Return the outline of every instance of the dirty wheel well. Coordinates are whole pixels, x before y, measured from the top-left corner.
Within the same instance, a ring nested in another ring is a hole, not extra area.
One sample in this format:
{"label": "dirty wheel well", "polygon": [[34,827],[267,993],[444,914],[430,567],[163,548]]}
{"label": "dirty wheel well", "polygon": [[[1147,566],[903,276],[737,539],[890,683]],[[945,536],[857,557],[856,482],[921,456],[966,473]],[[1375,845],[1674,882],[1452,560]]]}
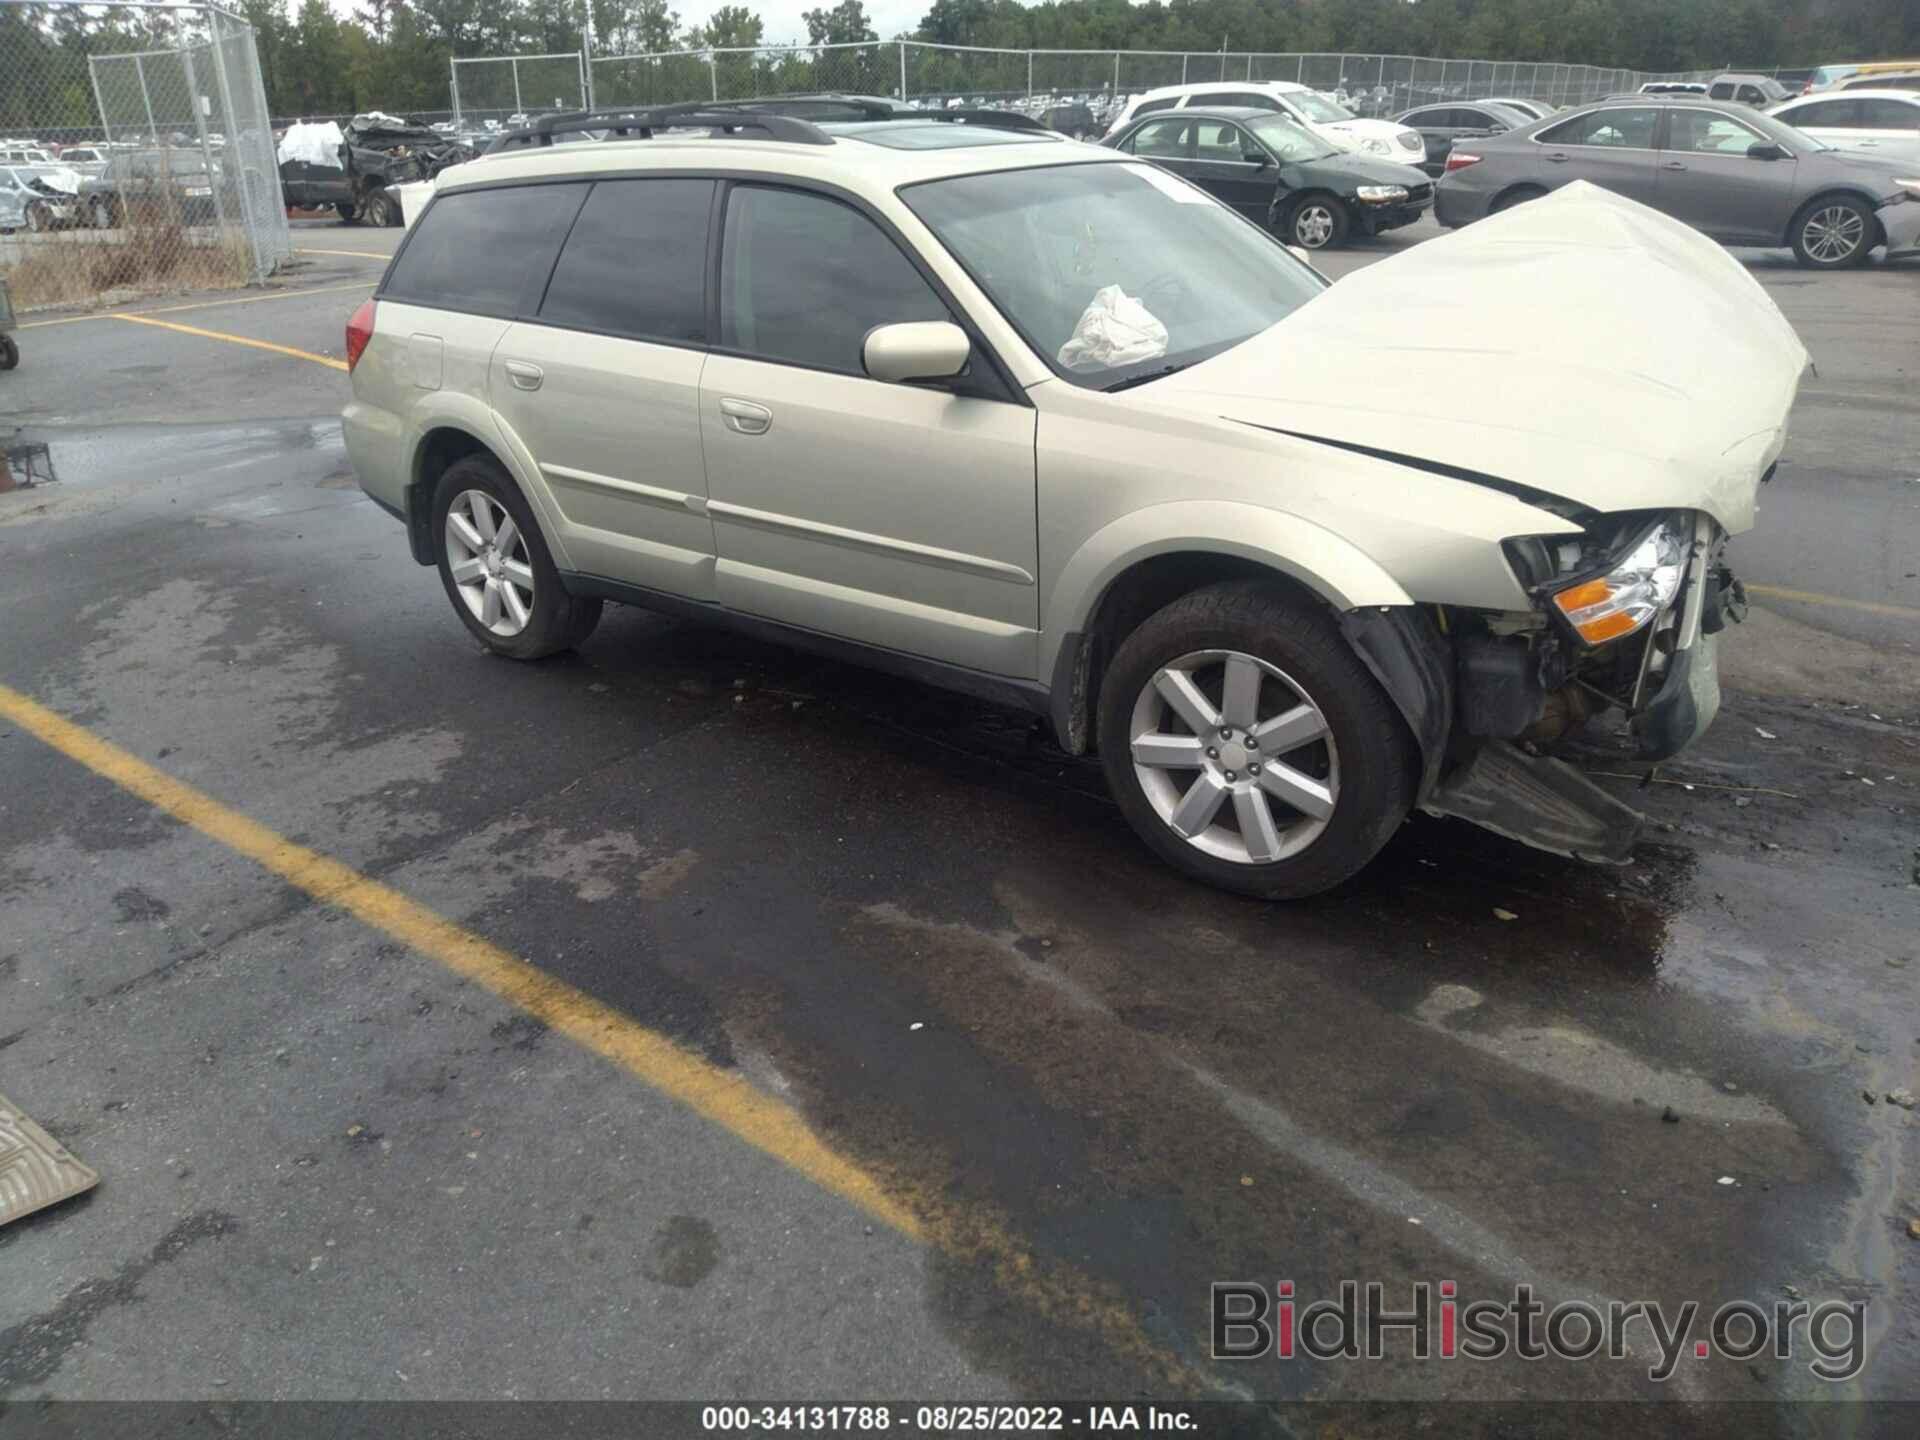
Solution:
{"label": "dirty wheel well", "polygon": [[1152,557],[1137,563],[1114,580],[1097,605],[1083,639],[1084,668],[1072,687],[1071,734],[1057,737],[1076,754],[1097,748],[1095,697],[1099,694],[1106,666],[1129,634],[1152,615],[1186,594],[1223,581],[1259,578],[1310,603],[1323,603],[1311,589],[1294,578],[1248,558],[1206,552],[1179,552]]}
{"label": "dirty wheel well", "polygon": [[431,538],[431,505],[440,477],[454,462],[476,453],[492,454],[490,448],[467,432],[449,427],[431,431],[422,445],[415,474],[407,492],[407,518],[410,541],[415,559],[423,565],[435,564]]}

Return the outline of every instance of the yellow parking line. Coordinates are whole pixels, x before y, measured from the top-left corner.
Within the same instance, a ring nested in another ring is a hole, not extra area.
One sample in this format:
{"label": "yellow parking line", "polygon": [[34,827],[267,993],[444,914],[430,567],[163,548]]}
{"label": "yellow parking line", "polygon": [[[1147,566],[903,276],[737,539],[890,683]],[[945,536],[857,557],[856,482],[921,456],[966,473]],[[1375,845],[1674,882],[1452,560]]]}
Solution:
{"label": "yellow parking line", "polygon": [[304,295],[366,289],[376,283],[370,279],[333,285],[276,289],[269,293],[159,307],[137,312],[108,311],[29,322],[16,327],[21,330],[118,318],[137,318],[141,315],[167,314],[200,309],[296,298]]}
{"label": "yellow parking line", "polygon": [[270,872],[316,901],[342,910],[518,1008],[903,1235],[941,1250],[1053,1324],[1092,1330],[1111,1349],[1161,1385],[1193,1393],[1209,1383],[1145,1333],[1135,1302],[1031,1251],[991,1213],[957,1207],[942,1195],[917,1192],[913,1210],[887,1192],[873,1176],[825,1144],[795,1109],[585,992],[523,961],[393,889],[332,858],[293,842],[1,683],[0,715],[58,752]]}
{"label": "yellow parking line", "polygon": [[0,714],[62,754],[271,872],[320,903],[337,907],[523,1010],[592,1052],[615,1063],[906,1236],[922,1238],[919,1221],[883,1191],[873,1178],[825,1146],[792,1108],[571,985],[515,957],[407,897],[325,855],[298,845],[4,685],[0,685]]}
{"label": "yellow parking line", "polygon": [[274,343],[128,313],[117,313],[112,317],[125,321],[144,324],[205,338],[218,340],[307,360],[344,372],[348,369],[346,362],[303,350]]}
{"label": "yellow parking line", "polygon": [[1779,599],[1799,603],[1847,609],[1892,617],[1920,620],[1920,610],[1888,603],[1863,601],[1759,583],[1746,583],[1745,588],[1750,597]]}

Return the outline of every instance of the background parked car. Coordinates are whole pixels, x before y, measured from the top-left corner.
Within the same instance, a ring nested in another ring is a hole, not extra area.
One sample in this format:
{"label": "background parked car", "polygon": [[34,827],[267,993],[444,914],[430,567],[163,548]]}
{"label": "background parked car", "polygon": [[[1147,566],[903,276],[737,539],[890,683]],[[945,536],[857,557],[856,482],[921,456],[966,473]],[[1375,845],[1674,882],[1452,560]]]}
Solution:
{"label": "background parked car", "polygon": [[1338,150],[1314,132],[1272,112],[1245,107],[1211,107],[1145,117],[1102,143],[1173,171],[1293,244],[1312,250],[1338,246],[1354,234],[1372,234],[1412,223],[1431,205],[1432,184],[1414,167]]}
{"label": "background parked car", "polygon": [[211,175],[206,157],[198,150],[182,148],[137,149],[112,154],[100,175],[83,181],[81,189],[87,222],[96,228],[109,228],[132,221],[136,223],[211,224],[216,218]]}
{"label": "background parked car", "polygon": [[21,228],[37,233],[74,226],[81,222],[82,210],[79,193],[82,178],[75,172],[55,164],[7,166],[0,170],[9,180],[8,192],[12,199],[0,221],[0,228],[10,229]]}
{"label": "background parked car", "polygon": [[1600,103],[1531,127],[1455,149],[1436,191],[1435,217],[1445,226],[1456,227],[1583,179],[1652,206],[1727,244],[1791,248],[1805,267],[1836,268],[1862,262],[1873,248],[1885,244],[1889,258],[1920,252],[1920,182],[1910,162],[1836,150],[1766,115],[1739,105],[1678,97],[1646,96]]}
{"label": "background parked car", "polygon": [[1714,78],[1708,86],[1707,95],[1709,99],[1734,102],[1759,108],[1777,103],[1787,98],[1790,92],[1772,77],[1755,74],[1724,74]]}
{"label": "background parked car", "polygon": [[1530,119],[1543,119],[1556,112],[1556,107],[1547,103],[1523,97],[1494,96],[1475,103],[1501,106],[1511,110],[1516,110]]}
{"label": "background parked car", "polygon": [[1103,130],[1089,105],[1082,103],[1053,106],[1043,111],[1038,118],[1050,129],[1078,140],[1098,140]]}
{"label": "background parked car", "polygon": [[1108,132],[1114,134],[1141,115],[1190,106],[1247,107],[1283,113],[1328,141],[1335,148],[1356,151],[1417,166],[1425,160],[1424,145],[1417,131],[1389,120],[1360,118],[1321,94],[1297,83],[1244,83],[1218,83],[1172,86],[1148,91],[1132,100]]}
{"label": "background parked car", "polygon": [[1909,158],[1920,157],[1920,93],[1892,90],[1849,91],[1844,89],[1793,99],[1766,112],[1772,117],[1828,145],[1845,150]]}
{"label": "background parked car", "polygon": [[1846,92],[1874,89],[1908,92],[1920,91],[1920,69],[1862,76],[1843,82],[1839,89]]}
{"label": "background parked car", "polygon": [[1648,94],[1693,94],[1706,95],[1708,87],[1705,82],[1656,81],[1643,83],[1639,88],[1639,93]]}
{"label": "background parked car", "polygon": [[1425,146],[1425,160],[1419,167],[1433,177],[1444,173],[1446,158],[1458,140],[1485,138],[1532,124],[1540,118],[1492,101],[1423,106],[1399,115],[1396,122],[1419,131]]}
{"label": "background parked car", "polygon": [[62,147],[57,163],[77,172],[84,177],[96,176],[104,172],[108,153],[104,147],[82,145]]}

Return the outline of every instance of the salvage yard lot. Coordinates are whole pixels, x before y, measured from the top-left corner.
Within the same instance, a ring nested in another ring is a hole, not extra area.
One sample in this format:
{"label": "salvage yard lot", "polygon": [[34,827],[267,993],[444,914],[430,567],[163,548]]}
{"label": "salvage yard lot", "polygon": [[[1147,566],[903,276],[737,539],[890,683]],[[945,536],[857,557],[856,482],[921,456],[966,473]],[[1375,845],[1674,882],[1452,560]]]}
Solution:
{"label": "salvage yard lot", "polygon": [[[478,654],[392,520],[359,495],[339,441],[343,323],[401,233],[302,221],[288,288],[142,303],[119,317],[28,317],[0,431],[10,452],[45,442],[58,480],[0,497],[0,1089],[104,1175],[91,1196],[0,1231],[0,1397],[1220,1398],[1920,1398],[1920,1153],[1914,1112],[1884,1101],[1920,1068],[1920,659],[1919,265],[1809,276],[1783,256],[1742,254],[1814,354],[1779,473],[1732,556],[1755,610],[1721,647],[1730,695],[1714,732],[1642,789],[1603,732],[1584,758],[1655,821],[1631,869],[1587,869],[1454,823],[1415,817],[1362,877],[1319,901],[1262,906],[1189,885],[1146,854],[1105,797],[1097,766],[1054,753],[1020,715],[680,622],[617,608],[579,654],[521,667]],[[1462,1297],[1687,1301],[1864,1300],[1861,1376],[1832,1390],[1795,1362],[1688,1359],[1661,1385],[1643,1357],[1573,1363],[1211,1362],[1209,1282],[1250,1279],[1317,1297],[1376,1279],[1404,1309],[1414,1282],[1458,1281]],[[1435,237],[1430,221],[1324,260],[1335,275]],[[1640,1434],[1707,1423],[1673,1406],[1632,1422]]]}

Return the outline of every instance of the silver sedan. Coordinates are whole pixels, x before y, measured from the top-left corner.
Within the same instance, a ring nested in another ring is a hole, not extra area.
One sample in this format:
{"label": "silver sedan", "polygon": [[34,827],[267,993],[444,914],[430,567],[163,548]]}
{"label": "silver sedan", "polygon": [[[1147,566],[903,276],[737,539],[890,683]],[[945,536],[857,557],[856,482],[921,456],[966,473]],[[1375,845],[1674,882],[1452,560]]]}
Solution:
{"label": "silver sedan", "polygon": [[1727,244],[1791,248],[1802,266],[1832,269],[1862,263],[1873,248],[1884,246],[1889,259],[1920,253],[1920,163],[1841,152],[1748,107],[1685,96],[1635,95],[1602,102],[1501,135],[1456,146],[1436,190],[1435,213],[1442,226],[1457,227],[1547,193],[1572,180],[1584,179],[1662,211]]}

